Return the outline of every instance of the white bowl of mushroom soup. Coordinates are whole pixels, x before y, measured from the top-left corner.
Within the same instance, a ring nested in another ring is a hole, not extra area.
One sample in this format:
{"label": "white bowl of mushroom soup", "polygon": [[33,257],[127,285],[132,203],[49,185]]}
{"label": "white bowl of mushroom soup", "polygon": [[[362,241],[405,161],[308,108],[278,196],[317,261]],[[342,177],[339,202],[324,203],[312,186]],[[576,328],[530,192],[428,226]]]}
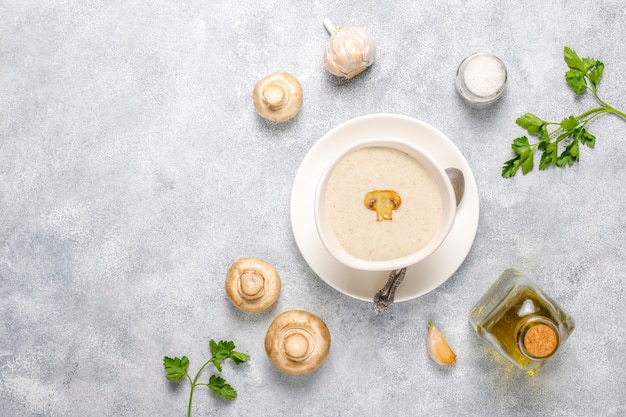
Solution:
{"label": "white bowl of mushroom soup", "polygon": [[369,271],[391,271],[419,263],[435,251],[444,241],[452,227],[456,212],[456,202],[452,185],[443,167],[426,151],[409,141],[397,138],[376,138],[359,140],[333,157],[321,175],[315,194],[315,214],[316,228],[321,241],[328,252],[341,263],[354,269]]}

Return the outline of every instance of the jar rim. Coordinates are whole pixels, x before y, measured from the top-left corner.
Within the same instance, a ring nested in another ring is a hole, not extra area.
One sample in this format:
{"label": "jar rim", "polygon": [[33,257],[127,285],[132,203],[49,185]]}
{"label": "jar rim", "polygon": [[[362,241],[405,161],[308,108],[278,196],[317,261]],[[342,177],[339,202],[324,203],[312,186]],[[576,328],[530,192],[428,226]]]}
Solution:
{"label": "jar rim", "polygon": [[[508,73],[506,67],[501,59],[495,55],[489,53],[477,52],[469,55],[461,62],[457,70],[456,79],[456,86],[459,93],[463,98],[472,103],[481,104],[489,104],[495,101],[501,97],[506,89],[508,82]],[[496,86],[490,94],[482,94],[478,91],[474,90],[467,85],[467,81],[465,75],[466,68],[476,59],[481,57],[488,57],[496,62],[497,66],[501,68],[503,72],[502,76],[502,80],[500,84]]]}
{"label": "jar rim", "polygon": [[555,354],[558,349],[560,342],[560,335],[556,323],[544,316],[532,316],[521,322],[516,333],[517,344],[521,353],[529,359],[534,360],[546,360]]}

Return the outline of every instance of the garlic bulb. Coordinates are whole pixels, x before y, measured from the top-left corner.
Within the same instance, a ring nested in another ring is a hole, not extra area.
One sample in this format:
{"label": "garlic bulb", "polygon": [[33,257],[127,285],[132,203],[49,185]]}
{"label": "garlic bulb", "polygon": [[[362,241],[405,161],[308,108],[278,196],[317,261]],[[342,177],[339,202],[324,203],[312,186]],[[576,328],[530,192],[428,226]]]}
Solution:
{"label": "garlic bulb", "polygon": [[375,59],[376,49],[375,43],[371,36],[362,30],[354,27],[341,26],[336,29],[332,24],[329,19],[324,19],[324,25],[331,37],[325,48],[324,63],[329,72],[335,75],[350,79],[362,72],[373,63]]}

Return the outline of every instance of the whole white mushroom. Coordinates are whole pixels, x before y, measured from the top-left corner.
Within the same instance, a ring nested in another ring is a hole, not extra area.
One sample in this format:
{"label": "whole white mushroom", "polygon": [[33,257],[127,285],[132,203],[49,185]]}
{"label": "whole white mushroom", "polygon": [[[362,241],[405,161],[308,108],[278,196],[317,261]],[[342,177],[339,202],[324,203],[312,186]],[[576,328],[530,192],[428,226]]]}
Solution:
{"label": "whole white mushroom", "polygon": [[279,71],[268,75],[257,82],[253,91],[253,100],[256,110],[260,116],[272,122],[284,122],[296,116],[302,107],[303,99],[303,90],[301,85],[297,78],[291,74],[283,71]]}

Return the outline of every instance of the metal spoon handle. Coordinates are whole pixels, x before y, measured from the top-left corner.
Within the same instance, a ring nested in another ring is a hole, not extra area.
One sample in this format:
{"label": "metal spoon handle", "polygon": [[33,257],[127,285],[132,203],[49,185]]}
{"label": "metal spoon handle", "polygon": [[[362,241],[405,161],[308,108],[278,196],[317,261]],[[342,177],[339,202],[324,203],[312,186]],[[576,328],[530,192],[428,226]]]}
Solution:
{"label": "metal spoon handle", "polygon": [[386,310],[393,302],[396,289],[403,280],[407,270],[406,267],[401,269],[391,271],[389,275],[388,280],[384,287],[379,291],[376,294],[374,298],[374,310],[376,314],[378,314]]}
{"label": "metal spoon handle", "polygon": [[[374,297],[374,309],[377,314],[383,312],[392,304],[397,286],[403,281],[407,268],[402,268],[402,269],[391,271],[387,283]],[[452,184],[455,196],[457,209],[463,197],[465,187],[465,181],[463,172],[459,169],[450,167],[445,170]]]}

